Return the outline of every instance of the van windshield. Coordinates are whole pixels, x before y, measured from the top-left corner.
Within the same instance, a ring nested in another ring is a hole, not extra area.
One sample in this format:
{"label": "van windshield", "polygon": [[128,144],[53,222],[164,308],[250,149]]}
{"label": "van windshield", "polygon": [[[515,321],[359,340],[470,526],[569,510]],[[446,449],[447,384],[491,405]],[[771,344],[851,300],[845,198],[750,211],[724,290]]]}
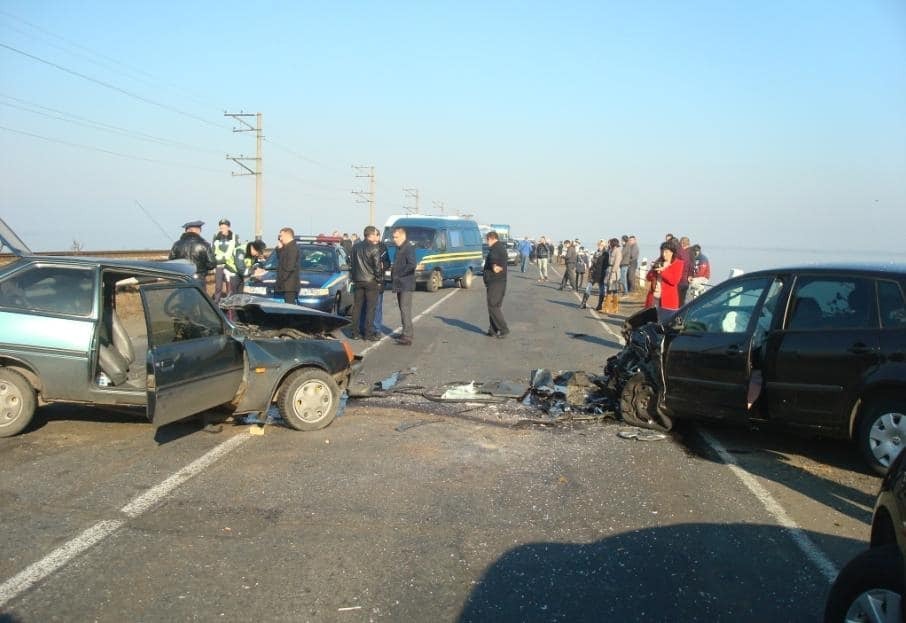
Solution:
{"label": "van windshield", "polygon": [[[433,228],[419,227],[405,227],[407,238],[416,248],[427,249],[432,248],[437,230]],[[386,245],[393,245],[392,234],[393,228],[389,227],[385,229],[383,239]]]}

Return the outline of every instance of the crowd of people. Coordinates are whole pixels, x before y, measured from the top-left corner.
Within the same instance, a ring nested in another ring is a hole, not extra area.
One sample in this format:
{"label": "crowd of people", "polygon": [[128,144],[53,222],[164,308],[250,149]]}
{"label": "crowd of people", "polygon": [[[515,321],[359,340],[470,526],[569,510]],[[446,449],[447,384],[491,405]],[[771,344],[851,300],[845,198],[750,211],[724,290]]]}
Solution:
{"label": "crowd of people", "polygon": [[[600,239],[591,253],[577,238],[554,243],[544,235],[533,241],[525,237],[517,243],[520,271],[526,273],[531,263],[537,266],[539,284],[549,281],[551,263],[563,266],[559,290],[584,291],[578,307],[585,309],[593,292],[597,290],[596,312],[606,313],[618,309],[618,298],[641,292],[639,244],[634,234],[618,238]],[[412,293],[415,289],[415,255],[404,228],[397,227],[390,233],[397,250],[393,262],[376,226],[367,226],[362,237],[334,232],[334,237],[347,253],[350,265],[350,278],[354,287],[351,338],[379,340],[386,272],[390,273],[390,288],[396,296],[401,315],[402,332],[396,336],[398,344],[411,345],[413,337],[412,316]],[[211,245],[201,237],[202,220],[184,224],[184,232],[171,248],[170,259],[187,259],[196,265],[196,278],[203,282],[212,269],[215,273],[214,301],[239,291],[246,276],[263,274],[266,245],[259,239],[242,246],[228,219],[221,219]],[[645,306],[667,312],[675,310],[704,292],[710,282],[710,265],[700,246],[691,244],[688,236],[677,237],[668,233],[660,246],[658,256],[645,271]],[[488,336],[504,338],[509,332],[502,310],[508,267],[506,247],[495,231],[486,234],[488,250],[483,269],[489,319]],[[275,251],[278,255],[275,291],[286,303],[296,303],[299,287],[299,258],[293,228],[280,229]],[[607,307],[607,299],[612,299],[616,307]]]}
{"label": "crowd of people", "polygon": [[[604,313],[607,295],[623,297],[645,288],[645,305],[668,311],[674,310],[703,293],[710,282],[710,267],[707,257],[702,253],[700,245],[691,245],[688,237],[676,237],[668,233],[659,249],[658,257],[642,275],[640,271],[640,257],[638,241],[634,235],[624,235],[619,238],[600,239],[592,251],[582,245],[579,238],[553,243],[545,235],[533,241],[526,236],[516,244],[520,255],[520,271],[526,273],[529,263],[536,263],[538,271],[538,282],[548,282],[550,262],[564,267],[559,289],[584,290],[579,307],[586,308],[591,294],[597,289],[598,298],[595,310]],[[640,285],[640,276],[644,278],[645,286]]]}

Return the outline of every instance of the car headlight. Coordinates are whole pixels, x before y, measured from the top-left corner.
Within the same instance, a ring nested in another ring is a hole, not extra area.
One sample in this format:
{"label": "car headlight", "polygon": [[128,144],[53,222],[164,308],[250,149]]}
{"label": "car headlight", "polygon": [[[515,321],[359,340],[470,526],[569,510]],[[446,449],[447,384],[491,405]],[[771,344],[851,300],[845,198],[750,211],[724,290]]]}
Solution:
{"label": "car headlight", "polygon": [[330,293],[329,289],[325,288],[302,288],[298,291],[300,296],[326,296]]}
{"label": "car headlight", "polygon": [[266,287],[262,286],[246,286],[242,289],[244,293],[255,295],[266,295],[267,291]]}
{"label": "car headlight", "polygon": [[415,270],[420,272],[425,270],[425,267],[424,263],[418,263],[416,266]]}

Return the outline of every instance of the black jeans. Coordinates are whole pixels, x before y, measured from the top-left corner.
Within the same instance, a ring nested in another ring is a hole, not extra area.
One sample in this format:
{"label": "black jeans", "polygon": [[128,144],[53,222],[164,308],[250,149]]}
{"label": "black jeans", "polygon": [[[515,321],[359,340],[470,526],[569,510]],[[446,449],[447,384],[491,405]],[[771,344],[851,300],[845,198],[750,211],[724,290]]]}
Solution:
{"label": "black jeans", "polygon": [[565,269],[560,288],[563,289],[568,284],[570,284],[574,290],[578,289],[577,283],[576,270],[575,264],[566,263]]}
{"label": "black jeans", "polygon": [[[375,310],[379,291],[379,286],[377,282],[355,282],[354,299],[352,314],[352,319],[359,319],[363,308],[365,309],[365,314],[364,325],[366,337],[370,336],[373,330]],[[353,323],[353,335],[357,335],[359,327],[356,323]]]}
{"label": "black jeans", "polygon": [[413,295],[412,291],[398,291],[396,294],[401,317],[402,331],[402,336],[409,338],[413,338],[412,309],[412,301]]}
{"label": "black jeans", "polygon": [[283,294],[284,302],[292,304],[297,304],[297,296],[296,292],[292,291],[288,291],[281,293]]}
{"label": "black jeans", "polygon": [[502,305],[506,289],[506,279],[489,281],[486,285],[487,289],[487,305],[489,317],[490,329],[492,332],[504,334],[510,333],[502,312]]}

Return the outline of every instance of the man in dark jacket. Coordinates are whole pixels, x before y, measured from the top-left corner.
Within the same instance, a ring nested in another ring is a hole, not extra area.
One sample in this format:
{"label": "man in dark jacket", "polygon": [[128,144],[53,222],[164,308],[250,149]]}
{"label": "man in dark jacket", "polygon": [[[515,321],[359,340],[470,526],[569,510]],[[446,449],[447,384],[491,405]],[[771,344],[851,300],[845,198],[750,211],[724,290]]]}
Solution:
{"label": "man in dark jacket", "polygon": [[487,304],[490,326],[486,335],[493,337],[503,338],[510,332],[502,313],[502,305],[506,290],[507,270],[507,253],[505,244],[500,240],[496,231],[491,231],[486,234],[486,238],[489,249],[483,268],[483,278],[486,286]]}
{"label": "man in dark jacket", "polygon": [[564,252],[565,268],[564,273],[559,290],[563,290],[568,284],[573,290],[577,290],[577,282],[576,269],[578,258],[576,246],[572,242],[568,240],[564,242]]}
{"label": "man in dark jacket", "polygon": [[541,236],[539,243],[535,246],[535,255],[539,271],[539,282],[546,281],[548,280],[548,268],[550,259],[553,254],[553,248],[550,243],[548,243],[545,236]]}
{"label": "man in dark jacket", "polygon": [[415,289],[415,270],[417,262],[413,245],[407,240],[405,228],[397,227],[392,230],[392,239],[397,248],[396,254],[391,269],[392,292],[396,293],[401,319],[402,333],[397,343],[401,345],[411,345],[414,334],[412,320],[412,293]]}
{"label": "man in dark jacket", "polygon": [[297,304],[297,298],[300,287],[300,261],[299,248],[295,241],[295,234],[292,228],[286,227],[280,230],[276,251],[278,255],[278,264],[275,285],[275,293],[282,295],[285,303]]}
{"label": "man in dark jacket", "polygon": [[581,308],[585,308],[593,285],[597,283],[599,290],[598,304],[595,309],[600,310],[602,306],[606,292],[606,280],[607,270],[609,263],[609,255],[605,241],[602,239],[598,241],[597,248],[593,257],[589,273],[588,287],[583,297]]}
{"label": "man in dark jacket", "polygon": [[201,228],[205,224],[201,221],[192,221],[184,224],[184,232],[179,239],[173,244],[168,259],[185,259],[195,264],[196,268],[195,276],[204,286],[206,274],[216,266],[213,250],[210,244],[201,237]]}
{"label": "man in dark jacket", "polygon": [[351,278],[354,284],[354,302],[352,312],[352,317],[354,321],[351,326],[351,338],[360,340],[362,333],[359,329],[358,323],[363,307],[365,311],[364,328],[364,338],[371,341],[376,341],[381,338],[374,330],[374,316],[378,295],[383,285],[383,269],[379,242],[380,234],[375,226],[367,226],[363,233],[363,239],[355,243],[353,247],[351,261]]}

